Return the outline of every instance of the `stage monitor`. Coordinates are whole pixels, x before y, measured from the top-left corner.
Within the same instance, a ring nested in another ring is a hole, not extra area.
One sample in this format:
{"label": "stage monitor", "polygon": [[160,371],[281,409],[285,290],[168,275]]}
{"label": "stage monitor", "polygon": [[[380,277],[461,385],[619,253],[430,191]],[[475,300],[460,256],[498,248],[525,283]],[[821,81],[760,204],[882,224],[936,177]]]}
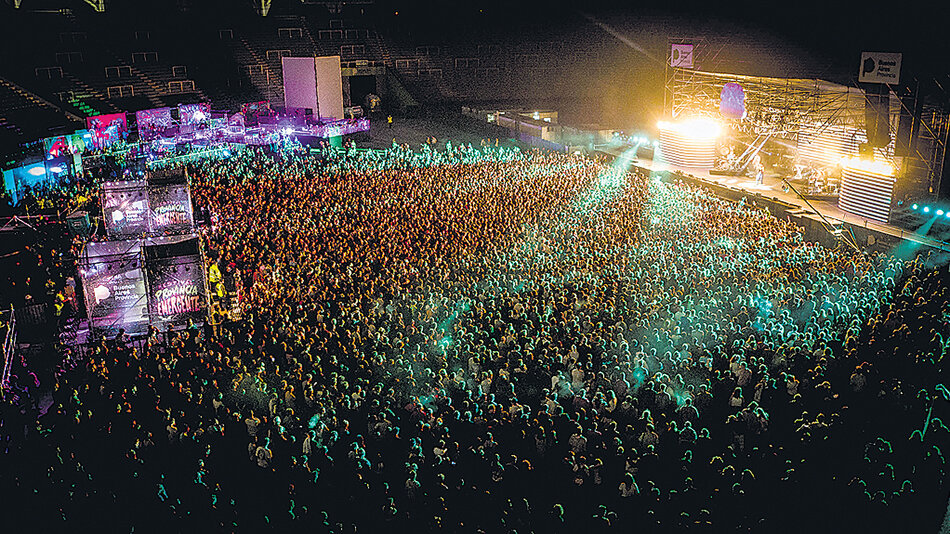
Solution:
{"label": "stage monitor", "polygon": [[731,82],[724,84],[720,97],[720,113],[725,118],[738,120],[744,118],[746,114],[745,95],[743,87],[739,83]]}
{"label": "stage monitor", "polygon": [[163,330],[169,326],[181,326],[187,324],[189,320],[200,321],[206,318],[208,301],[204,267],[199,250],[197,237],[177,242],[144,246],[147,278],[149,290],[149,309],[151,324]]}
{"label": "stage monitor", "polygon": [[104,222],[108,236],[115,238],[124,238],[143,235],[149,233],[149,208],[148,193],[145,181],[128,181],[126,182],[105,182],[102,187],[102,209]]}
{"label": "stage monitor", "polygon": [[140,246],[137,240],[116,242],[92,242],[87,244],[80,265],[80,272],[91,331],[98,335],[113,336],[122,328],[129,333],[139,333],[147,331],[148,321],[145,282],[140,257]]}
{"label": "stage monitor", "polygon": [[117,113],[89,117],[86,119],[87,127],[92,135],[91,140],[94,148],[100,150],[106,148],[119,141],[125,139],[128,130],[126,113]]}

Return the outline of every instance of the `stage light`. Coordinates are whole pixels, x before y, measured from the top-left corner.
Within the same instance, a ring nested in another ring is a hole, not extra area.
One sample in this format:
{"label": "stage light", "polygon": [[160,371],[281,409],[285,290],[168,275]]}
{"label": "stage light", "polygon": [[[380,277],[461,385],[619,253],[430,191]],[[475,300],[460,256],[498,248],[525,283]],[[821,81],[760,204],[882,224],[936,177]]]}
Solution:
{"label": "stage light", "polygon": [[62,167],[58,166],[54,166],[50,168],[50,171],[54,173],[62,173],[63,171]]}
{"label": "stage light", "polygon": [[917,210],[919,206],[916,203],[911,206],[912,211],[913,210]]}
{"label": "stage light", "polygon": [[930,208],[929,206],[925,206],[923,209],[924,214],[925,213],[929,213],[930,212]]}
{"label": "stage light", "polygon": [[937,216],[940,216],[944,215],[945,212],[942,210],[938,209],[936,212]]}
{"label": "stage light", "polygon": [[28,170],[28,174],[29,174],[33,176],[41,176],[46,174],[46,172],[45,168],[41,165],[37,166],[34,166]]}
{"label": "stage light", "polygon": [[659,121],[658,128],[662,130],[672,130],[686,137],[697,139],[715,139],[721,134],[721,125],[716,121],[709,119],[691,119],[685,121],[675,122]]}
{"label": "stage light", "polygon": [[893,176],[895,171],[894,166],[888,162],[852,157],[850,158],[846,157],[841,159],[841,165],[844,167],[884,176]]}

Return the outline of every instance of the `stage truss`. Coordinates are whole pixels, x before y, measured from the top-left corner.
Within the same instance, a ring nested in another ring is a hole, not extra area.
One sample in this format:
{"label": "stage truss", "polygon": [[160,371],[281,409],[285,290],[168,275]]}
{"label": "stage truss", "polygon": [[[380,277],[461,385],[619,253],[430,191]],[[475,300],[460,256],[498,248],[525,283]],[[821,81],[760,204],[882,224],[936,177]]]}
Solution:
{"label": "stage truss", "polygon": [[[730,122],[738,131],[753,138],[778,137],[795,143],[807,160],[815,156],[813,164],[826,165],[834,158],[857,156],[858,147],[866,141],[866,110],[869,97],[863,90],[817,79],[759,77],[671,67],[668,60],[664,96],[665,116],[674,119],[700,117],[722,120],[719,108],[721,92],[725,83],[734,82],[742,86],[745,96],[746,118]],[[912,114],[893,91],[886,91],[882,107],[887,109],[890,142],[886,147],[873,148],[873,159],[893,164],[903,179],[899,181],[900,188],[909,196],[935,195],[939,192],[950,122],[945,109],[925,106],[914,131],[913,148],[906,157],[895,157],[895,144],[900,116]]]}
{"label": "stage truss", "polygon": [[[697,70],[668,67],[667,72],[667,116],[675,118],[694,115],[716,118],[720,117],[719,109],[720,95],[724,84],[731,82],[741,85],[745,93],[746,118],[739,122],[752,133],[769,133],[786,137],[802,132],[817,134],[829,127],[864,129],[866,96],[862,90],[816,79],[776,78],[707,72]],[[891,132],[896,132],[896,119],[900,111],[900,101],[893,96],[888,103]]]}

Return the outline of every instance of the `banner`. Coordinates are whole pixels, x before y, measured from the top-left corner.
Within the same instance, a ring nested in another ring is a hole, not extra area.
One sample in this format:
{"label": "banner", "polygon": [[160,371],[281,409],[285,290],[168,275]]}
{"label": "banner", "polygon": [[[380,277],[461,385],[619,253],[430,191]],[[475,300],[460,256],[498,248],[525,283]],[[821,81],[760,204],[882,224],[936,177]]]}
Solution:
{"label": "banner", "polygon": [[82,154],[93,148],[92,143],[92,134],[86,130],[79,130],[74,133],[44,139],[45,157],[48,160],[68,156],[70,160],[70,165],[74,174],[81,174],[82,170]]}
{"label": "banner", "polygon": [[[198,250],[197,238],[185,242],[168,245],[145,246],[145,254],[147,266],[146,273],[150,292],[148,306],[152,325],[164,330],[169,325],[177,326],[186,324],[189,319],[200,321],[206,317],[207,291],[203,265]],[[190,254],[181,255],[182,251]]]}
{"label": "banner", "polygon": [[147,328],[148,322],[145,283],[137,252],[129,252],[125,254],[99,257],[89,256],[80,270],[91,329],[109,335],[114,335],[120,328],[130,332],[144,332]]}
{"label": "banner", "polygon": [[149,205],[145,181],[109,182],[103,184],[102,211],[107,233],[111,237],[128,237],[141,235],[149,232]]}
{"label": "banner", "polygon": [[182,168],[151,170],[147,181],[104,182],[102,186],[102,208],[107,234],[112,238],[125,238],[159,234],[183,234],[194,230],[193,212],[190,195],[190,188]]}
{"label": "banner", "polygon": [[4,181],[4,188],[10,195],[14,203],[19,202],[26,193],[28,189],[44,189],[47,185],[47,171],[44,163],[40,162],[3,171]]}
{"label": "banner", "polygon": [[902,53],[862,52],[858,82],[863,83],[894,84],[899,84],[900,80],[900,76]]}
{"label": "banner", "polygon": [[155,233],[182,233],[190,231],[194,228],[193,211],[190,196],[190,191],[187,183],[179,183],[156,186],[150,186],[148,193],[150,216],[150,232]]}
{"label": "banner", "polygon": [[203,123],[211,118],[211,109],[209,103],[199,103],[195,104],[179,104],[178,107],[179,115],[181,124],[188,125]]}
{"label": "banner", "polygon": [[693,54],[694,44],[671,44],[670,67],[687,68],[694,69]]}
{"label": "banner", "polygon": [[158,108],[136,111],[136,119],[139,137],[143,141],[150,141],[157,138],[163,137],[165,132],[173,123],[170,107]]}
{"label": "banner", "polygon": [[99,149],[107,148],[116,142],[124,139],[128,131],[126,113],[111,114],[94,116],[86,118],[87,128],[91,132],[92,136],[91,140],[94,148]]}
{"label": "banner", "polygon": [[340,120],[318,124],[311,127],[310,129],[315,137],[327,138],[361,132],[370,130],[370,118],[364,118]]}
{"label": "banner", "polygon": [[745,96],[743,87],[739,83],[731,82],[724,84],[720,97],[720,113],[724,118],[733,119],[742,119],[745,115],[746,111],[745,106]]}

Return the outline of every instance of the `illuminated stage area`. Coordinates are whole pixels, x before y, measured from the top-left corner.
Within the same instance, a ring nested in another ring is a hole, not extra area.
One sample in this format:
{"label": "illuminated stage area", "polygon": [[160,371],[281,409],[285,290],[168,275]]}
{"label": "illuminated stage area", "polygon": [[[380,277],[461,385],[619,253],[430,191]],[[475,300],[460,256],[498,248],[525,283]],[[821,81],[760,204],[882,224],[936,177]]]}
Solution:
{"label": "illuminated stage area", "polygon": [[[919,120],[907,116],[906,97],[871,84],[859,89],[816,79],[758,77],[667,65],[666,112],[671,119],[660,123],[661,148],[668,164],[724,176],[751,177],[760,185],[763,175],[776,176],[787,182],[786,188],[813,200],[837,199],[842,211],[884,224],[902,216],[899,208],[909,199],[932,195],[941,177],[948,128],[940,112],[922,113]],[[720,126],[715,147],[709,139],[695,134],[687,140],[682,133],[697,130],[686,125],[701,119]],[[928,143],[911,138],[913,124],[920,124]],[[714,163],[710,163],[710,150],[715,150]]]}

